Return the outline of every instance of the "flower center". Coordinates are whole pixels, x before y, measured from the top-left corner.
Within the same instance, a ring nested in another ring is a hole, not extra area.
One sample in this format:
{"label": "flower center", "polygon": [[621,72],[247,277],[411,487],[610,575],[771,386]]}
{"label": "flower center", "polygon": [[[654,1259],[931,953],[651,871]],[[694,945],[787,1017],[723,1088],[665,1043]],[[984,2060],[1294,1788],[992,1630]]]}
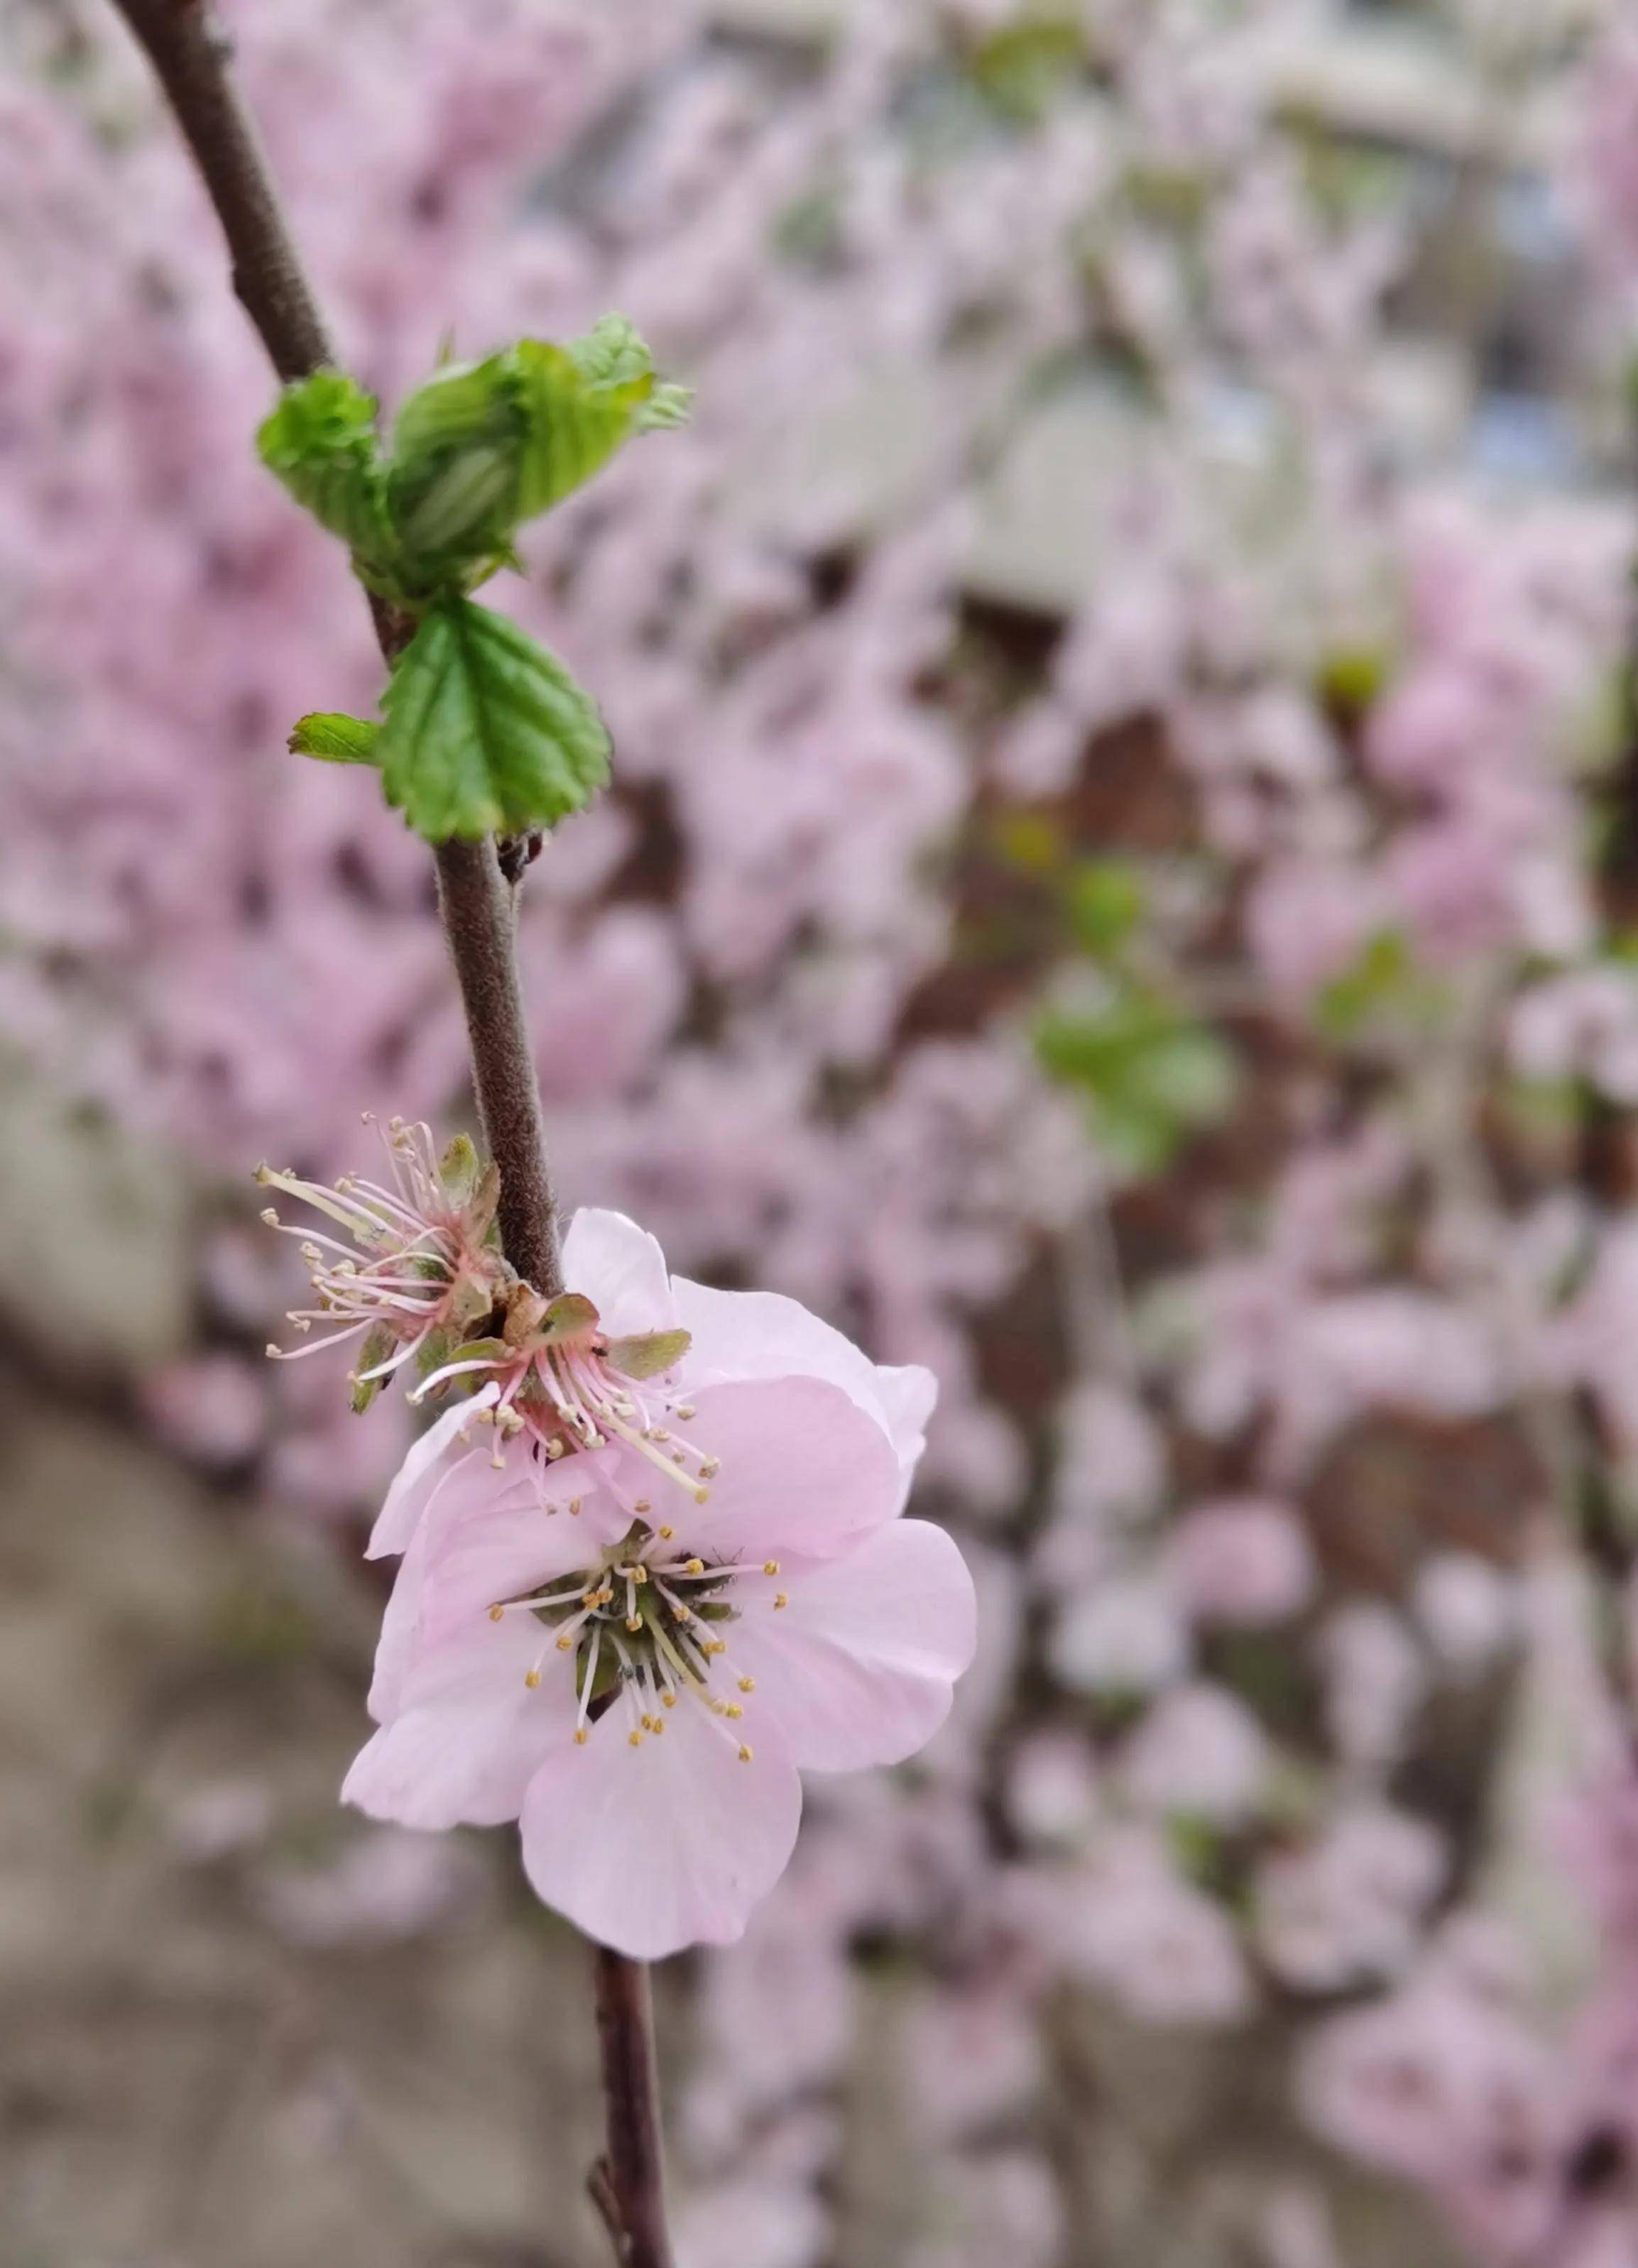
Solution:
{"label": "flower center", "polygon": [[[542,1590],[495,1604],[489,1611],[493,1621],[518,1613],[532,1614],[547,1635],[525,1683],[536,1687],[552,1650],[572,1655],[577,1707],[575,1741],[584,1746],[590,1725],[614,1706],[624,1710],[631,1748],[665,1731],[667,1713],[682,1704],[702,1707],[736,1746],[741,1761],[752,1761],[752,1752],[734,1730],[745,1715],[743,1697],[755,1690],[752,1678],[734,1675],[721,1662],[729,1647],[723,1629],[739,1616],[730,1595],[740,1568],[728,1563],[710,1563],[680,1546],[670,1524],[653,1527],[640,1518],[596,1564]],[[777,1575],[778,1562],[767,1561],[762,1572]]]}
{"label": "flower center", "polygon": [[651,1387],[645,1395],[630,1379],[611,1368],[594,1344],[551,1346],[535,1357],[533,1375],[557,1420],[544,1445],[549,1458],[601,1447],[614,1439],[623,1442],[703,1505],[720,1465],[662,1420],[679,1419],[685,1424],[695,1416],[694,1405],[661,1388]]}

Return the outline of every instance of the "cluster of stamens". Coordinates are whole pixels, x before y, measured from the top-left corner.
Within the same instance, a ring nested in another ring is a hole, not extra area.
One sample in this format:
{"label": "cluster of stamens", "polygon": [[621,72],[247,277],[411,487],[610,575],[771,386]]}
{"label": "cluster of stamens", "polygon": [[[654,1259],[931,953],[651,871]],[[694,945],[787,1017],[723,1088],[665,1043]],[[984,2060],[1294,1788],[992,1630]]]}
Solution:
{"label": "cluster of stamens", "polygon": [[[553,1650],[573,1655],[577,1711],[574,1740],[584,1746],[590,1724],[613,1705],[625,1709],[629,1746],[664,1734],[668,1713],[682,1700],[702,1706],[736,1747],[740,1761],[751,1762],[754,1753],[735,1730],[745,1715],[744,1702],[719,1691],[719,1663],[729,1649],[723,1628],[738,1617],[728,1595],[740,1568],[684,1553],[668,1523],[652,1528],[639,1517],[621,1543],[605,1553],[595,1566],[540,1592],[496,1603],[488,1610],[494,1622],[517,1613],[534,1616],[546,1634],[524,1682],[535,1689]],[[754,1692],[754,1679],[740,1675],[731,1683],[735,1697]],[[778,1564],[763,1562],[764,1574],[778,1574]],[[579,1499],[568,1501],[570,1516],[579,1513]]]}
{"label": "cluster of stamens", "polygon": [[696,1407],[682,1394],[657,1381],[643,1388],[611,1366],[601,1332],[592,1330],[580,1336],[528,1346],[519,1353],[476,1356],[434,1370],[410,1396],[417,1402],[462,1374],[474,1378],[487,1373],[498,1382],[498,1395],[474,1421],[493,1425],[503,1438],[532,1432],[549,1462],[621,1442],[702,1506],[721,1464],[675,1429],[696,1418]]}
{"label": "cluster of stamens", "polygon": [[[431,1130],[395,1117],[381,1130],[392,1186],[350,1174],[330,1187],[260,1167],[256,1180],[311,1205],[345,1232],[352,1246],[327,1233],[287,1226],[270,1205],[261,1218],[281,1233],[299,1238],[314,1300],[311,1307],[290,1310],[287,1319],[306,1343],[289,1350],[269,1344],[269,1356],[288,1360],[341,1344],[378,1329],[392,1342],[384,1357],[353,1374],[354,1386],[380,1381],[410,1362],[451,1318],[452,1303],[463,1276],[500,1275],[502,1263],[469,1236],[467,1224],[444,1189]],[[483,1287],[475,1285],[464,1304],[481,1314],[491,1302]]]}

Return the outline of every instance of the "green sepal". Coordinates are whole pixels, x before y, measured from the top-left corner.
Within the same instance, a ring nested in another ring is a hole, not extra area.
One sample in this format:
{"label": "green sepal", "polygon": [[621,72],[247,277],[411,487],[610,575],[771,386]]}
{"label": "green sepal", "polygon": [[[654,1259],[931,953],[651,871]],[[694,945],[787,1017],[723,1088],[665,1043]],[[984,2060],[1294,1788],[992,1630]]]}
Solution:
{"label": "green sepal", "polygon": [[487,1242],[495,1226],[495,1219],[500,1193],[501,1179],[498,1167],[492,1160],[484,1169],[467,1208],[467,1232],[473,1245],[482,1246]]}
{"label": "green sepal", "polygon": [[394,546],[375,421],[377,403],[354,379],[334,369],[324,368],[285,387],[257,433],[258,448],[264,463],[306,510],[346,543],[358,562],[380,574],[392,574]]}
{"label": "green sepal", "polygon": [[288,738],[289,752],[334,763],[374,765],[378,760],[378,745],[381,728],[379,724],[337,712],[314,712],[299,718]]}
{"label": "green sepal", "polygon": [[513,1351],[502,1339],[490,1336],[464,1342],[455,1346],[445,1359],[446,1364],[485,1361],[504,1364],[513,1360]]}
{"label": "green sepal", "polygon": [[482,1321],[491,1313],[496,1304],[494,1285],[483,1278],[463,1270],[457,1277],[450,1292],[448,1313],[452,1328],[458,1333]]}
{"label": "green sepal", "polygon": [[440,1326],[432,1331],[417,1351],[414,1361],[417,1374],[424,1380],[449,1361],[454,1336],[446,1327]]}
{"label": "green sepal", "polygon": [[453,1212],[464,1212],[479,1182],[483,1169],[479,1155],[469,1136],[461,1132],[452,1138],[439,1160],[438,1173],[442,1189]]}
{"label": "green sepal", "polygon": [[600,1320],[596,1307],[582,1294],[564,1292],[550,1300],[539,1324],[538,1336],[546,1344],[584,1337],[597,1331]]}
{"label": "green sepal", "polygon": [[676,1329],[609,1339],[605,1352],[609,1366],[633,1380],[645,1381],[672,1368],[689,1350],[692,1335],[686,1329]]}
{"label": "green sepal", "polygon": [[[396,1335],[386,1322],[376,1322],[366,1335],[358,1361],[358,1373],[366,1372],[388,1359],[396,1344]],[[364,1414],[386,1383],[384,1376],[371,1379],[355,1375],[350,1390],[350,1407],[355,1414]]]}
{"label": "green sepal", "polygon": [[449,596],[434,604],[395,664],[383,701],[386,719],[379,746],[384,792],[417,833],[434,842],[545,828],[587,804],[609,777],[610,740],[594,705],[560,663],[513,623],[468,600]]}

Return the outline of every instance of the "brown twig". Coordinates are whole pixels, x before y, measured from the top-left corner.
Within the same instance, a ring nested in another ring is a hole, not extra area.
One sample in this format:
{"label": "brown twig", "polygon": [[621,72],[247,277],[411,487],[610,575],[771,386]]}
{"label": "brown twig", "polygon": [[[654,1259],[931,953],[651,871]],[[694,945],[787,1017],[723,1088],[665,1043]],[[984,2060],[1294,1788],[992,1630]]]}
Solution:
{"label": "brown twig", "polygon": [[[282,380],[290,380],[338,360],[291,237],[256,133],[231,77],[231,45],[210,21],[203,0],[113,0],[154,68],[226,236],[233,286]],[[500,1227],[508,1258],[542,1292],[562,1288],[555,1205],[517,966],[514,891],[491,841],[444,843],[436,852],[441,914],[465,1008],[475,1089],[486,1138],[501,1175]],[[607,2155],[593,2171],[592,2191],[609,2224],[622,2268],[672,2268],[665,2218],[660,2117],[646,1969],[601,1947],[595,1950],[596,1999],[607,2116]],[[384,658],[390,661],[404,642],[409,625],[379,605],[373,609]]]}

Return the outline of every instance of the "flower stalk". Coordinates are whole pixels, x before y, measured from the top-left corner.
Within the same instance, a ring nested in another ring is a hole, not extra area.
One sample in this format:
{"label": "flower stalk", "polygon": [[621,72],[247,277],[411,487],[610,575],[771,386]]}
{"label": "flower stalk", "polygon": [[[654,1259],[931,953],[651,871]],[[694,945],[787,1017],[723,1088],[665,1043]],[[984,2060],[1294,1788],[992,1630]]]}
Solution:
{"label": "flower stalk", "polygon": [[[290,382],[339,363],[279,201],[256,132],[231,76],[232,45],[199,0],[113,0],[153,68],[225,232],[234,287],[281,380]],[[476,1094],[490,1154],[500,1172],[499,1226],[504,1250],[513,1269],[549,1300],[563,1290],[556,1206],[528,1036],[515,948],[515,892],[493,836],[476,841],[451,840],[434,846],[440,912],[463,1003]],[[607,2154],[591,2175],[591,2193],[609,2228],[621,2268],[670,2268],[652,2018],[646,1967],[599,1947],[594,1969],[607,2124]],[[390,665],[408,644],[414,625],[383,600],[370,602],[383,656]]]}

